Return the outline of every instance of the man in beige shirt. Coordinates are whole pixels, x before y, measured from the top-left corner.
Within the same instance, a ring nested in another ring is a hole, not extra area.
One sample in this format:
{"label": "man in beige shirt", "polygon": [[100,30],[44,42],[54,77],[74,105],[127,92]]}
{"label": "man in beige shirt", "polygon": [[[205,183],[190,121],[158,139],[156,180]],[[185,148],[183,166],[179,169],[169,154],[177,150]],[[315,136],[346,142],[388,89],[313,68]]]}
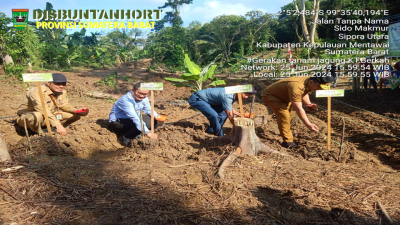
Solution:
{"label": "man in beige shirt", "polygon": [[[80,116],[85,116],[89,113],[88,109],[82,108],[78,110],[85,112],[76,113],[77,109],[69,105],[66,90],[65,91],[67,80],[63,74],[57,73],[52,73],[53,81],[41,86],[44,101],[51,126],[56,128],[57,134],[66,135],[68,131],[64,128],[72,123],[80,119]],[[22,102],[17,112],[19,116],[17,120],[18,125],[24,127],[26,119],[27,128],[37,133],[43,133],[42,127],[45,127],[45,122],[42,105],[40,99],[38,87],[33,87],[28,92]]]}
{"label": "man in beige shirt", "polygon": [[280,80],[264,89],[262,93],[263,102],[270,107],[276,113],[279,131],[283,141],[281,145],[287,148],[291,147],[296,149],[297,145],[293,141],[293,136],[290,127],[292,113],[292,109],[294,109],[299,117],[307,127],[307,128],[316,132],[320,129],[316,125],[310,122],[302,106],[302,101],[306,106],[311,104],[311,102],[308,93],[314,91],[324,89],[329,89],[329,83],[334,81],[334,77],[324,74],[318,73],[312,77],[292,77]]}

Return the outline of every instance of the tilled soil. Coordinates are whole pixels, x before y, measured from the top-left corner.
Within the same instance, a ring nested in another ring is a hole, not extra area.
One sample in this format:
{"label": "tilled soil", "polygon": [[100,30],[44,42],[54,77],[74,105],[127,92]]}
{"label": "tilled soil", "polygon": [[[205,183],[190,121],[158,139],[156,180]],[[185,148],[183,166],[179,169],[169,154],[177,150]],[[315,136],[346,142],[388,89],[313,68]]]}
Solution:
{"label": "tilled soil", "polygon": [[[311,121],[320,128],[320,133],[309,132],[297,117],[293,116],[292,130],[299,147],[295,150],[280,148],[281,141],[274,114],[262,102],[258,94],[253,111],[258,115],[268,115],[267,125],[257,122],[255,129],[259,138],[274,149],[290,155],[288,158],[269,153],[255,157],[242,156],[225,171],[225,180],[218,179],[215,175],[220,164],[235,147],[218,141],[204,131],[208,125],[207,119],[189,107],[187,100],[191,94],[188,88],[177,88],[164,81],[164,91],[156,91],[156,112],[168,115],[165,127],[157,129],[158,140],[154,142],[147,139],[138,138],[129,147],[119,144],[116,137],[108,128],[108,115],[113,105],[113,100],[89,98],[84,93],[95,91],[121,96],[130,90],[133,83],[140,81],[163,82],[162,77],[172,77],[172,74],[148,73],[138,65],[118,69],[118,89],[99,86],[94,83],[112,71],[86,71],[65,73],[71,82],[68,87],[70,101],[73,106],[90,108],[90,114],[68,128],[68,136],[46,136],[30,135],[31,149],[23,128],[15,126],[15,117],[0,119],[0,130],[13,158],[13,163],[0,165],[2,169],[20,165],[21,169],[0,173],[0,223],[7,224],[228,224],[378,224],[382,219],[377,201],[383,205],[392,219],[400,221],[399,159],[400,155],[399,132],[400,119],[399,92],[386,90],[383,94],[373,93],[346,93],[344,98],[335,98],[332,102],[332,140],[332,148],[329,152],[326,147],[326,99],[311,99],[320,105],[320,111],[308,114]],[[1,79],[0,84],[0,96],[3,106],[0,110],[0,117],[14,116],[27,87],[10,79]],[[260,91],[271,82],[237,78],[227,80],[228,85],[251,83]],[[342,155],[339,160],[343,121],[341,117],[346,118]],[[249,111],[251,100],[244,100],[245,111]],[[229,133],[231,126],[228,121],[224,127],[224,132]],[[338,85],[345,85],[347,81],[343,80]],[[351,106],[369,110],[364,111]],[[234,108],[239,108],[236,102]]]}

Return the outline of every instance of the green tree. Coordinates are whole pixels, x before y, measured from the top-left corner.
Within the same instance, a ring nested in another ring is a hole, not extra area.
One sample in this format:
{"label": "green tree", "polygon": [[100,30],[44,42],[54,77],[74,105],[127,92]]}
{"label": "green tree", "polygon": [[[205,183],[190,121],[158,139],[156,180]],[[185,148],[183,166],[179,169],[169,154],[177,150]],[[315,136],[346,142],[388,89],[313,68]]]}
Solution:
{"label": "green tree", "polygon": [[158,62],[163,62],[169,67],[174,68],[183,64],[175,60],[178,58],[182,58],[182,52],[186,50],[188,44],[186,40],[186,29],[179,27],[167,27],[156,33],[152,33],[148,36],[147,41],[145,46],[145,50],[147,51],[149,56],[154,59]]}
{"label": "green tree", "polygon": [[71,35],[69,35],[65,36],[63,43],[60,48],[58,48],[54,46],[51,46],[56,50],[57,50],[59,54],[58,57],[60,60],[66,62],[70,70],[71,70],[71,66],[72,60],[73,60],[79,57],[78,51],[77,51],[80,46],[81,46],[83,38],[86,32],[86,28],[82,28],[80,32],[76,32]]}
{"label": "green tree", "polygon": [[104,42],[108,43],[110,47],[113,51],[113,55],[120,58],[125,62],[132,60],[133,60],[135,53],[137,49],[136,45],[142,41],[138,38],[142,35],[142,31],[136,28],[134,29],[116,29],[109,33],[103,38]]}
{"label": "green tree", "polygon": [[223,15],[215,18],[208,24],[205,24],[203,27],[205,34],[200,37],[200,39],[206,41],[207,45],[211,47],[208,51],[209,55],[217,53],[218,54],[223,54],[223,61],[225,62],[229,61],[229,58],[232,53],[232,48],[234,44],[241,40],[244,35],[245,28],[246,24],[246,18],[242,16],[230,15]]}
{"label": "green tree", "polygon": [[156,22],[154,26],[154,29],[156,32],[162,29],[166,23],[168,23],[173,27],[180,27],[183,23],[182,19],[179,14],[180,14],[179,9],[182,5],[187,4],[192,4],[193,0],[167,0],[167,1],[163,6],[159,7],[159,9],[172,8],[172,12],[166,12],[164,17],[163,19]]}
{"label": "green tree", "polygon": [[10,54],[12,50],[16,47],[16,43],[14,40],[14,33],[12,27],[7,26],[12,22],[12,19],[6,16],[4,13],[0,12],[0,50],[3,64],[13,63],[13,60]]}
{"label": "green tree", "polygon": [[[245,14],[245,15],[249,20],[246,27],[247,38],[246,38],[249,42],[249,54],[252,55],[253,51],[253,46],[254,42],[259,41],[266,41],[271,37],[273,32],[271,28],[272,27],[276,25],[277,25],[277,18],[272,14],[267,13],[263,14],[261,11],[253,10]],[[244,55],[241,51],[239,55]]]}
{"label": "green tree", "polygon": [[[56,49],[61,49],[61,44],[63,44],[63,39],[67,36],[66,31],[66,29],[62,28],[45,29],[41,27],[38,27],[36,33],[39,37],[42,43],[44,43],[42,51],[42,59],[46,61],[48,64],[53,66],[53,68],[58,66],[58,62],[59,56],[58,58],[59,51]],[[52,3],[46,2],[46,6],[45,9],[49,11],[50,10],[54,10]],[[50,22],[50,20],[46,20],[43,19],[39,22]],[[35,25],[35,23],[33,22],[28,22],[28,24]],[[52,22],[56,22],[58,21],[51,20]],[[38,9],[36,10],[40,10],[42,9]]]}

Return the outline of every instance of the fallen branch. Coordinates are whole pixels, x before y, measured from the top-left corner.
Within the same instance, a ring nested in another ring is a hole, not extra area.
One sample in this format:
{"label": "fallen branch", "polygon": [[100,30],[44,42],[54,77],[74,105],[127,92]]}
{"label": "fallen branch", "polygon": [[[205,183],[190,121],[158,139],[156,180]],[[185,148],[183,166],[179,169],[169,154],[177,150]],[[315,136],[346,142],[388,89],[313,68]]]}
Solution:
{"label": "fallen branch", "polygon": [[196,163],[194,162],[195,163],[191,163],[180,165],[170,165],[167,167],[172,168],[176,168],[181,167],[194,165]]}
{"label": "fallen branch", "polygon": [[27,138],[29,147],[31,152],[33,152],[33,151],[29,135],[27,128],[26,119],[25,117],[24,121],[24,125],[25,131]]}
{"label": "fallen branch", "polygon": [[2,190],[14,199],[18,201],[20,200],[18,199],[13,195],[7,191],[4,187],[0,186],[1,191]]}
{"label": "fallen branch", "polygon": [[4,169],[0,172],[9,172],[14,171],[25,167],[23,166],[15,166],[10,168]]}
{"label": "fallen branch", "polygon": [[383,205],[382,205],[380,201],[377,201],[377,204],[381,211],[384,217],[389,223],[390,224],[394,224],[394,222],[388,214],[386,210]]}

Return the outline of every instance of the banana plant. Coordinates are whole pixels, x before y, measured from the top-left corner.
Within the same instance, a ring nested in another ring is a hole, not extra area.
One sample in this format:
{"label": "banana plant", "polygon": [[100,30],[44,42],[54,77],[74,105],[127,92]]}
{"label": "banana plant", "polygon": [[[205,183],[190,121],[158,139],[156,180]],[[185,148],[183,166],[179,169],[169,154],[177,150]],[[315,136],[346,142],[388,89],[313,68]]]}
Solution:
{"label": "banana plant", "polygon": [[52,47],[59,52],[59,57],[61,58],[65,58],[66,61],[69,67],[70,72],[71,70],[71,61],[80,56],[78,55],[80,54],[76,54],[75,52],[78,46],[66,45],[61,45],[61,49],[57,48],[58,47],[52,46]]}
{"label": "banana plant", "polygon": [[223,56],[219,54],[213,61],[202,69],[197,65],[191,61],[187,54],[185,54],[184,65],[186,69],[186,73],[179,76],[182,78],[163,78],[166,80],[172,82],[174,86],[180,87],[184,87],[184,86],[192,88],[192,92],[198,91],[203,89],[203,85],[208,79],[212,82],[205,86],[213,86],[222,85],[226,84],[224,80],[219,80],[219,78],[213,76],[217,65],[214,65],[217,60]]}

